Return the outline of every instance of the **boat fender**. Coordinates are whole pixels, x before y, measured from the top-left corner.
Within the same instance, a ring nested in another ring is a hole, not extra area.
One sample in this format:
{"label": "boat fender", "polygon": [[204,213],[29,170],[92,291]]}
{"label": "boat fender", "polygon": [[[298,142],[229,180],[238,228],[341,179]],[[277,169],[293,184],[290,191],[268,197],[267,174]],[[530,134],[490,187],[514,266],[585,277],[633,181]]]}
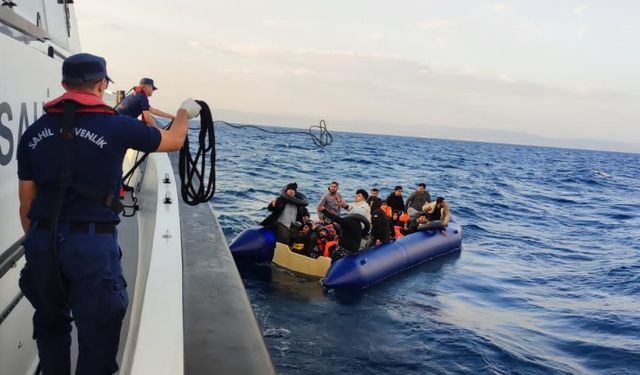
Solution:
{"label": "boat fender", "polygon": [[305,195],[299,192],[295,192],[295,197],[291,197],[286,194],[286,190],[282,190],[280,194],[280,197],[286,201],[295,205],[298,206],[304,207],[308,205],[309,203]]}
{"label": "boat fender", "polygon": [[368,219],[362,215],[358,214],[350,214],[345,216],[345,218],[351,218],[355,219],[359,221],[363,227],[362,237],[366,236],[370,233],[371,225]]}

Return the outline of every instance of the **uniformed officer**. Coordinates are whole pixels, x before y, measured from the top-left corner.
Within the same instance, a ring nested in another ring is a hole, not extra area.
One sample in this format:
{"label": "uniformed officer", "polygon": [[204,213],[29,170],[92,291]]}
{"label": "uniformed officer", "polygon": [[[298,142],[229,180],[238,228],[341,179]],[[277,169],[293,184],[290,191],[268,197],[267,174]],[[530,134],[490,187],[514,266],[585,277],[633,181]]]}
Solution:
{"label": "uniformed officer", "polygon": [[140,81],[138,86],[134,87],[134,93],[126,97],[116,108],[119,114],[138,118],[141,114],[143,122],[157,127],[157,124],[152,114],[158,116],[174,120],[174,116],[151,106],[150,105],[148,97],[151,97],[157,88],[154,84],[154,80],[150,78],[142,78]]}
{"label": "uniformed officer", "polygon": [[179,150],[187,133],[187,120],[196,116],[201,108],[193,99],[186,100],[177,112],[173,126],[168,131],[148,126],[133,118],[120,116],[101,100],[110,80],[107,75],[105,59],[84,53],[68,57],[62,65],[62,84],[67,93],[45,105],[45,114],[27,128],[18,145],[18,164],[20,215],[23,228],[27,234],[24,242],[26,262],[20,278],[20,288],[35,308],[33,321],[41,367],[44,374],[69,374],[70,368],[71,320],[75,321],[78,332],[79,350],[77,374],[110,374],[118,370],[116,360],[122,320],[128,305],[128,297],[122,272],[116,226],[119,221],[117,195],[120,184],[124,154],[130,148],[146,152]]}

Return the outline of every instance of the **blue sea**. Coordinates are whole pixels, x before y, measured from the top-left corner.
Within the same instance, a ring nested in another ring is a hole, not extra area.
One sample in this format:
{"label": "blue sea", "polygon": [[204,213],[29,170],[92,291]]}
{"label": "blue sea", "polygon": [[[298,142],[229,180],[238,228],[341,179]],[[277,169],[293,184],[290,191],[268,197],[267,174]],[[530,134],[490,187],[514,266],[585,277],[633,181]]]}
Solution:
{"label": "blue sea", "polygon": [[317,203],[330,181],[337,180],[344,198],[352,200],[356,189],[378,187],[385,198],[396,184],[404,185],[405,197],[420,182],[425,182],[432,196],[445,196],[455,217],[463,226],[463,251],[434,260],[358,293],[324,292],[316,279],[298,275],[273,265],[249,266],[239,270],[277,372],[287,374],[640,374],[640,154],[632,154],[334,132],[334,143],[324,149],[314,146],[310,137],[301,134],[275,135],[248,128],[238,129],[217,125],[217,190],[212,202],[229,243],[241,230],[256,225],[267,215],[266,206],[288,182],[296,181],[311,203],[312,217]]}

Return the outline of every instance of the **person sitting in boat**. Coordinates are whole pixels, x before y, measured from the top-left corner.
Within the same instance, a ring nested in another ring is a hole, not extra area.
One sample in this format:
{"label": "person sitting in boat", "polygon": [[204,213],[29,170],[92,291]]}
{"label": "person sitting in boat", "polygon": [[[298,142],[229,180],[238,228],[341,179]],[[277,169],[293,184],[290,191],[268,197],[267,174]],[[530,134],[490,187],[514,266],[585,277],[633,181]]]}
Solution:
{"label": "person sitting in boat", "polygon": [[366,198],[366,201],[370,208],[370,212],[372,213],[381,206],[382,202],[383,202],[381,198],[378,197],[379,191],[377,188],[372,188],[370,192],[370,194],[368,198]]}
{"label": "person sitting in boat", "polygon": [[148,97],[152,96],[157,87],[155,87],[153,79],[149,78],[142,78],[139,83],[139,85],[133,88],[134,93],[128,96],[116,107],[116,111],[121,115],[137,118],[142,115],[142,121],[148,125],[157,126],[155,119],[151,114],[173,120],[174,116],[151,106],[150,105]]}
{"label": "person sitting in boat", "polygon": [[426,213],[422,212],[423,213],[420,213],[416,220],[411,222],[406,229],[403,229],[402,232],[405,236],[406,235],[425,229],[428,223],[428,218]]}
{"label": "person sitting in boat", "polygon": [[429,193],[426,189],[426,183],[419,183],[416,190],[410,194],[405,202],[405,211],[409,215],[411,220],[415,220],[422,211],[422,207],[427,203],[431,203],[431,197]]}
{"label": "person sitting in boat", "polygon": [[441,221],[445,225],[447,225],[450,219],[450,212],[449,207],[444,197],[440,196],[433,202],[428,203],[423,206],[423,211],[428,214],[428,222]]}
{"label": "person sitting in boat", "polygon": [[429,229],[441,229],[442,234],[446,235],[444,229],[449,222],[450,218],[450,212],[449,207],[444,197],[440,196],[433,202],[427,204],[423,206],[423,210],[427,215],[428,219]]}
{"label": "person sitting in boat", "polygon": [[380,207],[380,208],[386,215],[389,219],[391,218],[392,214],[392,210],[390,206],[385,202],[387,201],[382,201]]}
{"label": "person sitting in boat", "polygon": [[329,223],[331,224],[326,224],[325,227],[327,231],[327,240],[333,242],[337,242],[339,238],[339,232],[338,232],[340,229],[337,223]]}
{"label": "person sitting in boat", "polygon": [[355,195],[355,199],[354,203],[350,204],[346,208],[350,214],[359,214],[369,219],[371,215],[370,206],[365,202],[368,197],[368,193],[363,189],[358,189]]}
{"label": "person sitting in boat", "polygon": [[398,210],[394,210],[390,219],[391,231],[391,237],[396,240],[401,238],[404,236],[403,231],[406,230],[408,223],[400,219],[404,212]]}
{"label": "person sitting in boat", "polygon": [[309,204],[305,196],[297,191],[297,183],[293,182],[288,184],[279,197],[275,199],[268,205],[267,209],[272,212],[267,218],[262,221],[260,225],[267,227],[274,228],[276,233],[276,241],[289,245],[292,236],[296,234],[296,230],[302,223],[304,213],[308,212],[305,207]]}
{"label": "person sitting in boat", "polygon": [[330,257],[332,253],[335,249],[337,245],[337,239],[329,239],[329,232],[324,225],[319,225],[316,229],[317,235],[315,239],[315,245],[310,254],[311,258],[316,258],[320,256]]}
{"label": "person sitting in boat", "polygon": [[319,207],[325,207],[329,211],[335,215],[340,215],[340,210],[347,207],[347,203],[343,199],[341,195],[338,191],[339,182],[333,181],[329,186],[327,191],[321,198],[320,202],[318,203],[317,210],[319,216],[322,221],[324,218],[320,211]]}
{"label": "person sitting in boat", "polygon": [[311,241],[315,238],[312,238],[313,231],[312,230],[312,223],[304,223],[301,228],[293,238],[290,246],[292,251],[305,255],[309,255],[313,246]]}
{"label": "person sitting in boat", "polygon": [[369,235],[370,227],[370,223],[368,219],[361,215],[355,214],[350,214],[344,217],[337,216],[322,206],[320,206],[318,211],[336,223],[339,224],[342,230],[339,243],[339,248],[333,252],[332,257],[334,261],[345,255],[357,253],[360,250],[362,239]]}
{"label": "person sitting in boat", "polygon": [[310,224],[313,230],[313,223],[310,217],[310,214],[307,208],[305,206],[304,209],[302,216],[302,222],[301,220],[302,225],[306,224]]}
{"label": "person sitting in boat", "polygon": [[371,234],[370,243],[372,246],[376,246],[390,242],[390,222],[389,218],[384,211],[380,207],[372,212],[371,217]]}
{"label": "person sitting in boat", "polygon": [[394,187],[394,191],[387,197],[386,202],[391,208],[393,210],[404,212],[405,208],[404,201],[402,195],[403,188],[399,185]]}

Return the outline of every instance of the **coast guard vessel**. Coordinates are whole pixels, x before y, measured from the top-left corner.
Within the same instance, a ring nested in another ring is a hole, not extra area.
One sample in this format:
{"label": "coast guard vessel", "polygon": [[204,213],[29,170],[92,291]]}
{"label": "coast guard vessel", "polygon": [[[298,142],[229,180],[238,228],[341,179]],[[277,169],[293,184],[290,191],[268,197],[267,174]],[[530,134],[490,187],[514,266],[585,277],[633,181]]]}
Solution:
{"label": "coast guard vessel", "polygon": [[[138,210],[134,216],[125,218],[119,226],[124,268],[131,300],[122,332],[119,357],[120,374],[167,374],[202,373],[265,374],[274,373],[270,358],[219,224],[208,203],[192,209],[180,201],[171,158],[166,154],[151,154],[143,168],[137,170],[128,185],[135,187]],[[63,93],[60,82],[62,61],[68,56],[81,51],[72,0],[3,0],[0,9],[0,134],[0,271],[0,374],[33,374],[38,372],[37,350],[32,335],[32,308],[18,287],[19,274],[25,262],[21,243],[24,237],[18,214],[17,145],[26,128],[43,113],[42,104]],[[127,171],[135,161],[135,154],[129,153],[122,170]]]}

